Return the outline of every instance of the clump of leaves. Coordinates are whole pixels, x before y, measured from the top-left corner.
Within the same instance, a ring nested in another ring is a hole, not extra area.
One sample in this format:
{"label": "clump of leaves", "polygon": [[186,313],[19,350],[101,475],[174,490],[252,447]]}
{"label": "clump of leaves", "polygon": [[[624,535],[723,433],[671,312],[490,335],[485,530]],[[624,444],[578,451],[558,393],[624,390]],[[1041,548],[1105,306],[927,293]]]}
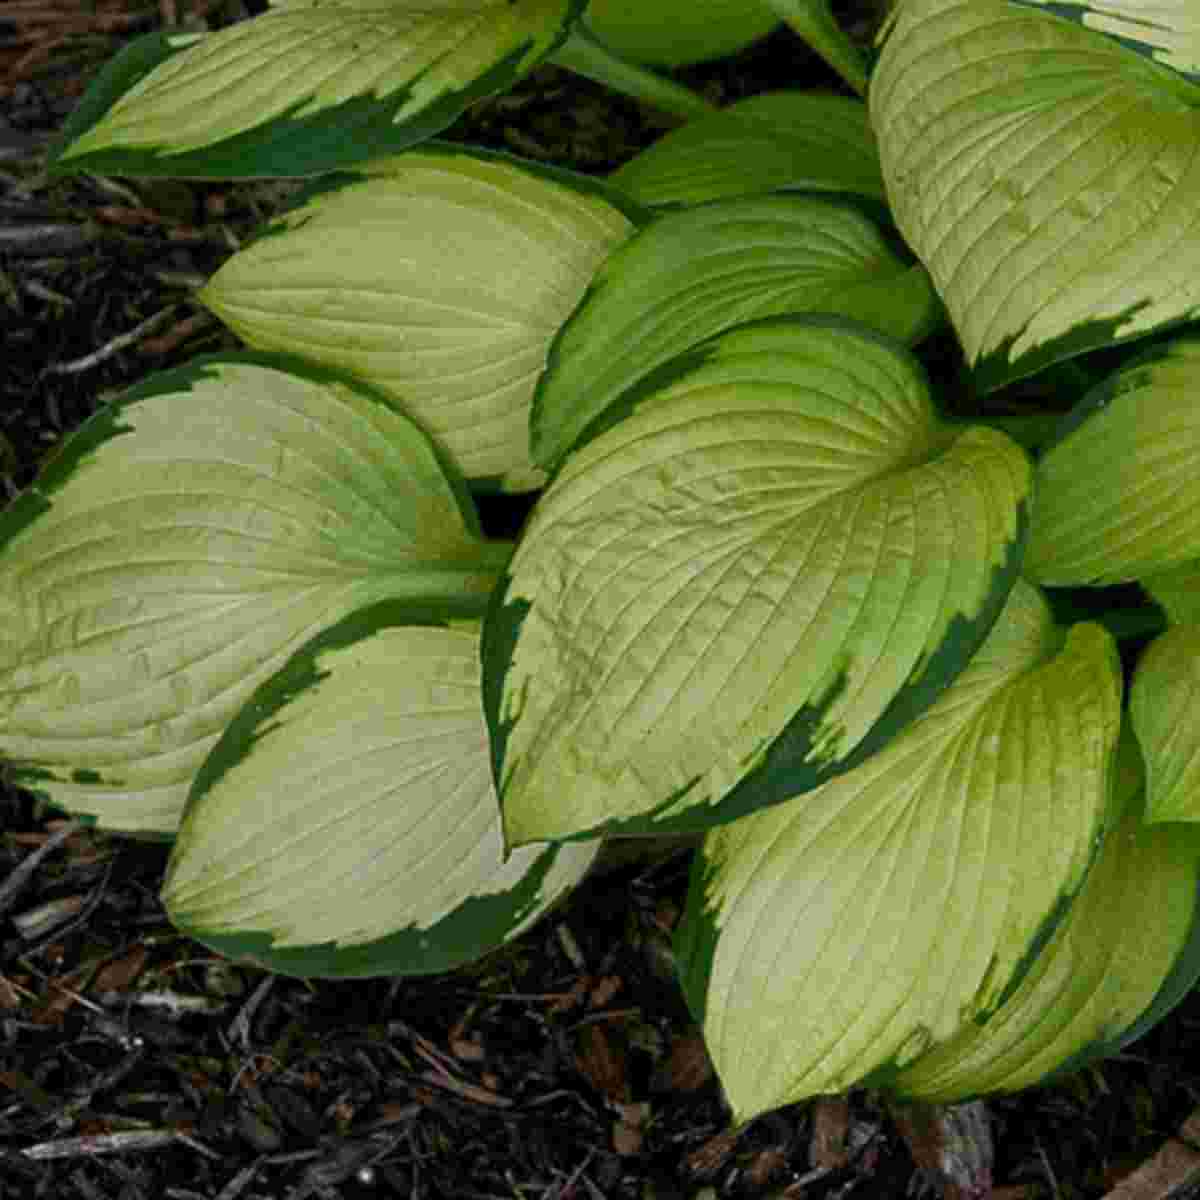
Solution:
{"label": "clump of leaves", "polygon": [[[300,976],[437,971],[478,957],[525,927],[584,875],[603,836],[704,832],[676,945],[681,979],[739,1123],[774,1106],[864,1082],[937,1102],[1021,1088],[1115,1050],[1165,1014],[1200,977],[1197,690],[1200,686],[1200,411],[1195,394],[1200,267],[1200,25],[1192,12],[1147,25],[1135,0],[1069,7],[1011,0],[902,0],[870,65],[818,2],[727,3],[747,41],[782,16],[837,66],[861,99],[796,91],[761,96],[719,110],[632,60],[663,61],[651,41],[680,16],[668,0],[631,10],[550,0],[445,5],[292,0],[230,31],[137,41],[96,82],[66,132],[55,169],[211,176],[316,176],[289,209],[206,283],[200,298],[252,347],[153,377],[93,417],[0,523],[0,748],[53,803],[119,831],[175,837],[163,898],[177,925],[213,947]],[[606,180],[429,140],[477,97],[498,92],[550,56],[690,119]],[[541,492],[516,545],[483,538],[476,516],[499,492]],[[1104,586],[1134,583],[1147,599],[1137,611],[1104,609]],[[1031,380],[1047,407],[1003,409]],[[944,361],[950,335],[961,349],[957,380]]]}

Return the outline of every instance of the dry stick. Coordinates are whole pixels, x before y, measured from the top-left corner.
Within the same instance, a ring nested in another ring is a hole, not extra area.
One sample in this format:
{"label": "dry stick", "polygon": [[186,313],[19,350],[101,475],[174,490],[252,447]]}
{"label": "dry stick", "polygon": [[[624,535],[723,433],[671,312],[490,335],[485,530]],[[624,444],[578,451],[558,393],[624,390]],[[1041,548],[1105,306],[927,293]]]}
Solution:
{"label": "dry stick", "polygon": [[262,1160],[260,1159],[247,1165],[237,1172],[221,1190],[215,1200],[236,1200],[247,1188],[254,1179],[262,1164]]}
{"label": "dry stick", "polygon": [[230,1045],[240,1044],[244,1050],[250,1050],[250,1025],[261,1003],[274,984],[277,977],[273,975],[267,975],[260,983],[238,1012],[226,1031],[226,1038]]}
{"label": "dry stick", "polygon": [[44,844],[27,856],[9,875],[0,886],[0,915],[11,907],[20,891],[25,887],[42,861],[59,847],[74,833],[84,827],[78,822],[72,822],[65,825],[49,836]]}
{"label": "dry stick", "polygon": [[210,327],[215,327],[218,323],[215,317],[206,312],[200,312],[181,321],[165,333],[157,337],[145,339],[139,347],[140,352],[147,354],[166,354],[176,349],[190,337]]}
{"label": "dry stick", "polygon": [[173,303],[141,322],[133,329],[117,336],[91,354],[69,362],[52,364],[42,370],[42,375],[80,373],[98,365],[142,339],[146,335],[168,324],[174,317],[180,307],[180,303]]}
{"label": "dry stick", "polygon": [[98,905],[106,889],[114,868],[116,860],[115,854],[107,863],[103,877],[86,898],[82,908],[74,918],[49,930],[32,946],[23,951],[20,960],[25,960],[41,952],[49,945],[84,924]]}
{"label": "dry stick", "polygon": [[166,1130],[136,1130],[118,1132],[110,1134],[81,1136],[40,1143],[22,1150],[21,1154],[25,1157],[36,1160],[70,1157],[93,1157],[98,1155],[160,1148],[178,1141],[177,1132]]}

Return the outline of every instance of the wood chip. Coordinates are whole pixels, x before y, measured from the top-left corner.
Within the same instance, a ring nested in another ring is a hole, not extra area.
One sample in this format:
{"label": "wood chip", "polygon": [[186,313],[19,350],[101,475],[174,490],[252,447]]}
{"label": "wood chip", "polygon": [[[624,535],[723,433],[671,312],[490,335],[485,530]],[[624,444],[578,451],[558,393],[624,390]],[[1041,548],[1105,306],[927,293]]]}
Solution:
{"label": "wood chip", "polygon": [[640,1128],[623,1121],[618,1121],[613,1124],[612,1135],[612,1143],[614,1151],[620,1156],[631,1156],[640,1152],[644,1139]]}
{"label": "wood chip", "polygon": [[944,1180],[944,1200],[973,1200],[990,1195],[994,1152],[988,1110],[982,1100],[954,1105],[894,1105],[892,1115],[917,1167]]}
{"label": "wood chip", "polygon": [[591,990],[589,1000],[591,1007],[599,1008],[608,1004],[623,985],[621,977],[613,975],[602,976]]}
{"label": "wood chip", "polygon": [[698,1031],[673,1039],[665,1070],[665,1089],[684,1093],[698,1090],[710,1080],[713,1074],[713,1068],[703,1038]]}
{"label": "wood chip", "polygon": [[747,1178],[752,1185],[760,1188],[764,1187],[783,1173],[787,1164],[787,1157],[781,1149],[771,1148],[756,1153],[747,1170]]}
{"label": "wood chip", "polygon": [[611,1101],[619,1103],[629,1101],[624,1048],[602,1025],[592,1023],[581,1026],[576,1054],[576,1066],[593,1087]]}
{"label": "wood chip", "polygon": [[849,1125],[849,1106],[845,1097],[819,1097],[814,1103],[812,1115],[813,1125],[810,1146],[810,1165],[814,1168],[834,1170],[846,1166],[849,1161],[848,1141]]}
{"label": "wood chip", "polygon": [[690,1171],[701,1176],[711,1176],[722,1168],[732,1154],[736,1141],[736,1135],[730,1132],[724,1132],[714,1136],[687,1156],[686,1163]]}
{"label": "wood chip", "polygon": [[1168,1139],[1154,1156],[1130,1174],[1114,1188],[1106,1193],[1105,1200],[1172,1200],[1185,1194],[1191,1197],[1200,1186],[1200,1152],[1190,1147],[1200,1145],[1200,1109],[1196,1109],[1186,1120],[1179,1131],[1180,1137]]}
{"label": "wood chip", "polygon": [[620,1104],[613,1105],[619,1115],[619,1120],[613,1125],[613,1147],[617,1154],[630,1155],[640,1152],[643,1141],[643,1129],[650,1119],[651,1107],[647,1102]]}
{"label": "wood chip", "polygon": [[99,969],[92,983],[92,990],[96,992],[118,992],[126,990],[133,981],[141,974],[147,959],[147,952],[144,946],[139,944],[135,946],[123,956],[110,960]]}

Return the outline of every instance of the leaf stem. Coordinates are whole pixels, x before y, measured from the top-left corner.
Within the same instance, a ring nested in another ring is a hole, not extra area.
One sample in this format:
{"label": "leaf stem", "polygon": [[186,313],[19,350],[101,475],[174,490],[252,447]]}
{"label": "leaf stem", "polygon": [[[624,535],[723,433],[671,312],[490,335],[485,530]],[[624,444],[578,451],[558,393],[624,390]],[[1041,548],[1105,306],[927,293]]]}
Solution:
{"label": "leaf stem", "polygon": [[770,7],[818,54],[829,64],[858,95],[865,97],[868,83],[866,63],[862,52],[838,24],[829,9],[828,0],[767,0]]}
{"label": "leaf stem", "polygon": [[640,65],[620,57],[577,23],[566,41],[550,56],[549,61],[637,100],[644,102],[685,121],[717,111],[716,107],[692,90]]}

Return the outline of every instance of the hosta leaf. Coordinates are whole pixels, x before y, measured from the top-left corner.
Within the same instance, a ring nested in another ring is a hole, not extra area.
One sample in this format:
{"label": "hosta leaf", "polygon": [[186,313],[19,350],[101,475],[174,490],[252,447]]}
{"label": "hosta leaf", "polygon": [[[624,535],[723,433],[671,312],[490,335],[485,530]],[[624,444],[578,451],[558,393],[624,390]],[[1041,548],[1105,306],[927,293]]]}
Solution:
{"label": "hosta leaf", "polygon": [[1200,408],[1197,404],[1196,372],[1200,366],[1200,339],[1180,339],[1147,352],[1087,395],[1072,413],[1060,438],[1041,458],[1037,472],[1037,502],[1024,571],[1031,578],[1053,586],[1117,583],[1165,572],[1200,556]]}
{"label": "hosta leaf", "polygon": [[316,174],[404,148],[445,130],[473,101],[505,89],[535,67],[563,41],[584,0],[287,0],[261,15],[209,35],[163,36],[132,48],[103,73],[66,130],[67,142],[57,155],[56,167],[121,174],[214,177],[300,176]]}
{"label": "hosta leaf", "polygon": [[1185,563],[1169,571],[1140,579],[1139,583],[1166,612],[1170,625],[1200,624],[1200,558]]}
{"label": "hosta leaf", "polygon": [[867,109],[862,101],[828,93],[780,91],[751,96],[707,117],[697,119],[670,131],[608,177],[610,182],[640,203],[649,206],[681,206],[785,190],[852,193],[887,202],[877,147],[869,125]]}
{"label": "hosta leaf", "polygon": [[1197,881],[1200,874],[1200,829],[1149,827],[1141,821],[1143,790],[1126,786],[1117,826],[1109,833],[1078,897],[1015,991],[984,1024],[969,1026],[957,1037],[933,1049],[889,1082],[899,1094],[945,1104],[984,1092],[1017,1092],[1117,1052],[1142,1028],[1143,1015],[1157,1008],[1159,1018],[1187,993],[1172,976],[1181,966],[1195,982],[1194,948]]}
{"label": "hosta leaf", "polygon": [[896,224],[930,272],[982,387],[993,386],[1083,350],[1136,336],[1200,313],[1200,90],[1172,71],[1066,20],[1004,0],[910,0],[901,6],[872,77],[870,108]]}
{"label": "hosta leaf", "polygon": [[829,201],[803,196],[767,196],[731,200],[660,216],[605,261],[584,298],[551,347],[549,366],[535,394],[531,430],[533,458],[548,469],[558,463],[598,417],[656,370],[714,334],[751,319],[796,312],[835,313],[855,318],[905,341],[915,341],[930,330],[938,309],[926,272],[901,260],[889,247],[877,227],[855,211]]}
{"label": "hosta leaf", "polygon": [[1114,37],[1124,45],[1193,78],[1200,77],[1200,13],[1191,0],[1051,0],[1014,0],[1015,3],[1048,9],[1058,16],[1076,21],[1086,28]]}
{"label": "hosta leaf", "polygon": [[414,627],[388,601],[346,618],[296,652],[281,671],[263,684],[214,749],[195,781],[162,894],[176,926],[228,957],[247,956],[272,970],[294,975],[339,976],[422,974],[447,970],[478,957],[522,930],[586,872],[600,844],[525,847],[504,861],[481,702],[478,623]]}
{"label": "hosta leaf", "polygon": [[1139,659],[1131,687],[1130,718],[1145,758],[1147,773],[1146,819],[1151,822],[1180,821],[1200,821],[1200,625],[1179,625],[1156,637]]}
{"label": "hosta leaf", "polygon": [[702,345],[671,385],[570,457],[534,510],[503,587],[497,590],[484,635],[485,693],[508,844],[610,830],[638,834],[701,829],[810,788],[883,742],[932,701],[978,647],[1004,601],[1019,561],[1030,468],[1019,447],[994,430],[946,427],[934,416],[921,367],[897,343],[835,317],[760,321]]}
{"label": "hosta leaf", "polygon": [[383,596],[397,597],[416,616],[432,605],[479,613],[509,548],[482,543],[424,434],[374,394],[290,360],[214,355],[151,378],[92,417],[0,522],[0,754],[21,767],[21,777],[65,809],[90,815],[115,830],[170,833],[177,827],[193,773],[246,698],[297,646],[346,613]]}
{"label": "hosta leaf", "polygon": [[928,1049],[999,1010],[1080,887],[1096,852],[1109,807],[1110,771],[1120,723],[1121,668],[1112,639],[1097,625],[1076,625],[1063,639],[1036,590],[1021,581],[981,650],[929,710],[872,759],[814,792],[710,832],[695,865],[688,906],[677,942],[683,984],[737,1121],[816,1094],[842,1091],[867,1076],[884,1081]]}
{"label": "hosta leaf", "polygon": [[492,480],[513,491],[536,487],[545,479],[530,461],[528,427],[531,398],[555,333],[583,294],[601,261],[632,229],[629,220],[590,185],[563,172],[547,173],[502,157],[436,146],[379,161],[322,183],[270,226],[266,235],[228,259],[199,297],[252,346],[295,353],[351,372],[381,388],[438,441],[466,477]]}
{"label": "hosta leaf", "polygon": [[779,21],[779,17],[761,0],[704,0],[703,5],[691,0],[657,0],[651,5],[642,0],[589,0],[584,20],[593,33],[622,56],[647,63],[675,67],[730,55],[767,34]]}

